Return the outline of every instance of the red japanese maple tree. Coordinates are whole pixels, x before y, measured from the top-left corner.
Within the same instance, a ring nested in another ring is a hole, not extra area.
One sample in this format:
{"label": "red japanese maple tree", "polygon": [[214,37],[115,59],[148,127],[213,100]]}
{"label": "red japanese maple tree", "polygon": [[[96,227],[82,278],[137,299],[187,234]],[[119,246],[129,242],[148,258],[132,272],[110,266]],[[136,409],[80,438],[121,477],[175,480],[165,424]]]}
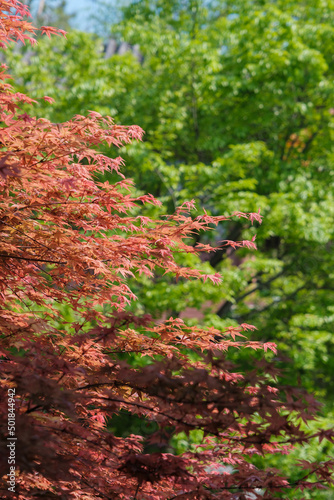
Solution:
{"label": "red japanese maple tree", "polygon": [[[1,72],[0,187],[0,277],[1,433],[0,437],[1,497],[31,498],[130,499],[246,499],[282,497],[288,489],[319,488],[331,483],[333,462],[300,464],[305,470],[300,480],[292,485],[276,469],[258,470],[249,460],[253,454],[288,453],[294,443],[304,443],[313,437],[333,440],[334,432],[322,431],[310,436],[301,429],[299,421],[312,419],[319,407],[312,397],[289,387],[274,387],[275,369],[264,361],[252,373],[241,375],[225,360],[224,353],[229,348],[275,349],[274,344],[249,343],[241,333],[253,327],[245,324],[222,332],[213,329],[189,328],[179,319],[171,319],[155,325],[149,316],[136,317],[127,311],[128,302],[135,298],[127,283],[128,278],[144,273],[151,277],[157,267],[185,279],[210,279],[219,283],[219,275],[201,275],[200,271],[179,266],[174,257],[176,253],[215,251],[207,245],[190,246],[185,241],[193,234],[228,218],[203,215],[191,219],[192,202],[184,205],[171,216],[157,222],[136,214],[140,203],[158,203],[151,195],[133,197],[130,182],[121,175],[122,159],[106,157],[97,151],[103,142],[116,148],[142,136],[142,130],[135,126],[118,126],[109,118],[93,112],[62,124],[54,124],[45,119],[33,117],[21,111],[21,105],[34,103],[29,97],[15,92],[6,81],[8,77],[4,65]],[[34,43],[33,34],[37,31],[26,20],[27,8],[17,0],[0,0],[0,37],[3,48],[12,40]],[[156,423],[156,430],[145,443],[142,436],[117,437],[108,430],[109,419],[123,411]],[[146,453],[144,448],[149,444],[165,450],[172,435],[197,429],[203,430],[203,440],[197,450],[177,456],[171,453]],[[141,352],[152,359],[145,367],[131,366],[119,353]],[[66,304],[76,313],[77,321],[69,325],[57,321],[59,304]],[[115,184],[97,181],[97,172],[117,172],[121,179]],[[239,213],[234,216],[262,222],[259,214]],[[191,361],[184,348],[196,350],[198,362]],[[11,445],[17,437],[15,461],[10,462]],[[8,400],[15,415],[15,425],[8,419]],[[49,27],[41,27],[47,35],[64,33]],[[236,246],[255,246],[254,242],[230,242]],[[111,306],[112,313],[103,313],[103,304]]]}

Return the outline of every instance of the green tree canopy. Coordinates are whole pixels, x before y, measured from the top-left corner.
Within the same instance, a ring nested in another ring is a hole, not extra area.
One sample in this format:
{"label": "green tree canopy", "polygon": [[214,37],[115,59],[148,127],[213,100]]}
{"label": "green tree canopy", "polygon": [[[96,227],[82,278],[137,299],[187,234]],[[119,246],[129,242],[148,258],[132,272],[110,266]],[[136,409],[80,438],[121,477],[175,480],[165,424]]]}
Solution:
{"label": "green tree canopy", "polygon": [[[174,292],[152,301],[143,299],[146,309],[175,309],[174,301],[179,303],[179,313],[186,305],[198,307],[205,294],[216,303],[209,321],[228,318],[256,323],[261,336],[279,341],[280,348],[294,358],[292,373],[302,375],[304,384],[331,394],[333,306],[332,266],[333,214],[333,97],[334,10],[331,1],[279,2],[203,2],[191,0],[168,2],[137,2],[124,11],[122,23],[112,27],[116,41],[139,45],[142,59],[138,60],[131,51],[106,59],[102,41],[85,33],[75,32],[69,34],[67,40],[59,39],[55,48],[47,50],[49,41],[44,39],[34,53],[13,53],[11,57],[23,86],[28,86],[32,94],[58,96],[57,106],[46,111],[54,121],[91,109],[110,113],[123,123],[137,123],[147,131],[144,144],[127,148],[128,170],[141,189],[167,200],[169,211],[185,199],[194,199],[210,213],[228,213],[234,210],[255,211],[260,207],[266,221],[257,232],[258,252],[246,260],[242,251],[227,255],[224,249],[206,264],[224,271],[227,286],[223,292],[197,291],[200,296],[196,298],[182,285],[172,285]],[[225,234],[211,234],[215,240],[249,237],[241,223],[231,224]],[[187,300],[178,300],[186,291]],[[152,295],[160,294],[155,285]],[[242,292],[247,283],[247,293]]]}

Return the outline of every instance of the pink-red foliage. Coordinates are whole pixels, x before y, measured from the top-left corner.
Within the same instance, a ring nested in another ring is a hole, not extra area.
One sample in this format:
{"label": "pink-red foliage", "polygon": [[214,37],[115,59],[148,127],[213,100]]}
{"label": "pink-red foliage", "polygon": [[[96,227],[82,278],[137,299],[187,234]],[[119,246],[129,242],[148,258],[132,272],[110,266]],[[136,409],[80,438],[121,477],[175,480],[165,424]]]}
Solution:
{"label": "pink-red foliage", "polygon": [[[132,195],[131,184],[120,172],[123,159],[106,157],[98,152],[99,145],[105,143],[116,148],[142,137],[142,130],[135,126],[121,126],[95,112],[58,125],[22,112],[20,106],[33,100],[12,90],[4,65],[1,72],[0,149],[0,270],[1,440],[1,498],[14,496],[8,489],[7,422],[7,389],[15,388],[16,434],[18,438],[15,494],[17,498],[140,499],[218,499],[272,498],[288,488],[317,488],[331,482],[332,462],[317,464],[301,461],[301,480],[292,485],[277,470],[257,470],[248,459],[254,454],[288,453],[294,443],[306,443],[311,437],[302,430],[298,421],[312,419],[319,406],[311,397],[288,387],[279,389],[272,384],[274,369],[264,363],[248,375],[240,375],[223,357],[228,348],[275,349],[274,345],[247,341],[242,333],[254,327],[246,324],[221,332],[214,329],[189,328],[179,319],[170,319],[155,326],[148,316],[136,317],[125,311],[127,304],[135,298],[127,283],[127,278],[143,274],[152,277],[157,267],[180,278],[219,281],[219,275],[202,275],[198,270],[182,267],[174,259],[175,252],[194,253],[215,251],[208,245],[193,247],[184,243],[190,236],[226,219],[205,214],[192,219],[188,213],[194,208],[191,202],[179,207],[173,215],[158,222],[135,214],[141,203],[159,203],[150,195],[137,197]],[[11,40],[35,42],[31,35],[36,31],[25,19],[27,8],[16,0],[0,0],[0,37],[3,48]],[[145,443],[142,436],[117,437],[108,430],[109,419],[123,410],[157,424],[157,429]],[[198,429],[203,431],[203,440],[196,450],[177,457],[171,453],[146,453],[144,447],[151,444],[165,451],[172,435]],[[69,328],[56,326],[59,303],[67,303],[80,319]],[[150,356],[152,363],[136,369],[118,355],[131,352]],[[118,172],[121,180],[115,184],[96,181],[97,173]],[[197,351],[199,361],[191,362],[184,352],[186,348]],[[322,431],[312,436],[333,441],[333,431]],[[234,216],[261,221],[260,215],[237,212]],[[255,248],[254,240],[224,243]],[[113,313],[107,316],[101,312],[103,303],[112,306]],[[48,35],[63,32],[44,26],[41,31]],[[36,313],[36,305],[43,306],[43,313]]]}

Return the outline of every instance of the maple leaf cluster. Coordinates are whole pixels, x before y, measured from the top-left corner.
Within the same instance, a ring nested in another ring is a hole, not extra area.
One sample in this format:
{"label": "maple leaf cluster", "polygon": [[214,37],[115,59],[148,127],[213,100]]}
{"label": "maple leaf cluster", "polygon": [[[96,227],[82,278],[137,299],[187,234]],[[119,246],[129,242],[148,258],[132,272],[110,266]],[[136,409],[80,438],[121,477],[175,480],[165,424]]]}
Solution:
{"label": "maple leaf cluster", "polygon": [[[7,81],[6,67],[2,66],[0,77],[1,124],[0,135],[0,288],[1,448],[6,451],[8,433],[7,418],[7,389],[15,388],[16,428],[20,450],[16,457],[16,497],[20,499],[36,498],[127,499],[270,499],[288,490],[322,487],[332,482],[333,460],[320,464],[300,462],[301,479],[292,485],[277,469],[258,470],[251,462],[252,454],[287,453],[295,443],[306,443],[312,438],[334,440],[334,432],[320,431],[311,435],[304,431],[300,423],[314,418],[319,407],[312,397],[290,387],[275,387],[275,369],[264,362],[247,375],[239,373],[224,357],[229,348],[275,349],[274,345],[248,341],[242,333],[254,327],[246,324],[222,331],[187,326],[179,319],[171,318],[156,325],[148,315],[136,317],[125,309],[135,297],[128,284],[128,278],[143,274],[152,277],[157,268],[183,279],[221,280],[218,275],[203,275],[199,270],[183,267],[176,262],[175,253],[195,253],[216,251],[208,245],[192,246],[186,243],[193,234],[229,218],[205,215],[192,218],[193,202],[185,203],[172,215],[158,221],[133,214],[141,203],[159,204],[152,196],[133,196],[131,182],[121,174],[121,157],[110,158],[99,153],[97,148],[104,143],[117,148],[142,137],[143,131],[138,126],[121,126],[93,111],[59,125],[21,112],[21,104],[33,104],[33,99],[14,91]],[[27,7],[15,0],[0,1],[2,47],[12,40],[35,43],[32,35],[37,31],[26,21]],[[124,411],[157,425],[156,431],[145,440],[142,436],[119,437],[109,431],[110,418]],[[201,429],[204,438],[196,449],[179,456],[167,452],[172,435]],[[8,458],[5,452],[0,454],[1,498],[12,497],[8,487]],[[58,304],[68,304],[79,320],[69,325],[57,325]],[[152,358],[144,367],[136,367],[124,360],[123,353],[138,353]],[[112,171],[120,175],[118,183],[97,181],[98,175]],[[238,212],[232,215],[262,222],[260,215]],[[222,242],[254,249],[255,242]],[[48,35],[61,32],[49,27],[41,27],[42,32]],[[187,352],[196,351],[198,362],[190,361]],[[156,446],[162,452],[146,453],[148,445]],[[112,312],[105,315],[102,306],[106,304]]]}

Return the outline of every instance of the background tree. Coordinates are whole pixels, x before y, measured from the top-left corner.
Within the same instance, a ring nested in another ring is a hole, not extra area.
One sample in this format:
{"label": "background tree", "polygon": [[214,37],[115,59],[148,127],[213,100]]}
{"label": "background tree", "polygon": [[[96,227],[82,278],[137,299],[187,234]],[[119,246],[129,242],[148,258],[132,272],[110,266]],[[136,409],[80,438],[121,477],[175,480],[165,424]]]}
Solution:
{"label": "background tree", "polygon": [[[209,264],[215,268],[232,264],[234,282],[224,303],[216,306],[219,317],[240,319],[255,316],[269,337],[274,328],[276,337],[295,360],[292,371],[313,387],[314,368],[317,372],[317,386],[331,394],[331,309],[332,305],[331,276],[332,196],[331,156],[332,99],[331,48],[333,40],[331,3],[275,4],[252,3],[214,4],[188,3],[136,2],[124,15],[124,25],[114,26],[115,40],[125,40],[133,46],[139,43],[143,61],[136,59],[131,52],[105,60],[100,42],[74,32],[69,42],[61,41],[60,53],[45,50],[31,59],[31,65],[23,70],[18,63],[16,70],[37,94],[46,86],[50,94],[56,86],[63,99],[51,112],[54,121],[73,112],[83,112],[95,103],[102,112],[111,112],[126,123],[137,122],[147,130],[144,143],[127,150],[132,159],[127,171],[142,190],[151,192],[166,202],[169,210],[187,198],[196,198],[200,204],[212,213],[233,211],[238,207],[256,211],[260,205],[268,223],[258,231],[257,241],[260,251],[252,260],[244,261],[236,267],[224,251],[212,258]],[[223,236],[228,239],[243,232],[242,224],[232,224]],[[305,368],[304,349],[308,349],[308,368]],[[247,297],[239,292],[248,282]],[[316,347],[308,341],[310,335],[317,340]],[[41,75],[36,66],[46,68]],[[297,299],[299,311],[294,308]]]}
{"label": "background tree", "polygon": [[66,9],[67,1],[65,0],[25,0],[23,3],[27,6],[29,10],[34,16],[34,22],[36,26],[47,25],[53,25],[54,23],[66,30],[70,28],[70,24],[75,16],[74,14],[68,14],[65,9]]}
{"label": "background tree", "polygon": [[[246,259],[241,251],[232,254],[221,251],[207,260],[212,269],[224,270],[226,291],[206,290],[205,297],[215,303],[204,319],[217,326],[221,320],[254,320],[265,339],[274,336],[283,352],[287,352],[294,362],[283,365],[293,381],[302,378],[303,384],[328,400],[332,393],[332,332],[333,320],[332,251],[332,127],[333,123],[332,94],[333,7],[331,2],[267,2],[193,2],[137,2],[123,12],[124,23],[113,27],[115,42],[141,46],[139,59],[131,51],[106,59],[101,41],[77,32],[70,34],[68,40],[59,40],[55,51],[47,40],[29,59],[29,66],[21,64],[21,55],[12,56],[11,63],[24,84],[36,95],[58,93],[59,101],[52,109],[42,110],[55,122],[92,108],[111,114],[124,123],[138,123],[147,131],[144,143],[127,148],[127,174],[134,178],[139,189],[159,197],[169,212],[186,199],[194,199],[210,213],[228,213],[235,210],[256,211],[260,207],[267,221],[257,233],[258,254]],[[188,287],[186,297],[183,283],[171,284],[175,292],[167,294],[155,285],[151,294],[142,293],[143,308],[157,316],[164,310],[183,311],[186,306],[200,308],[204,296],[199,289]],[[213,239],[231,239],[251,235],[247,226],[234,222],[224,227],[224,233],[214,233]]]}

